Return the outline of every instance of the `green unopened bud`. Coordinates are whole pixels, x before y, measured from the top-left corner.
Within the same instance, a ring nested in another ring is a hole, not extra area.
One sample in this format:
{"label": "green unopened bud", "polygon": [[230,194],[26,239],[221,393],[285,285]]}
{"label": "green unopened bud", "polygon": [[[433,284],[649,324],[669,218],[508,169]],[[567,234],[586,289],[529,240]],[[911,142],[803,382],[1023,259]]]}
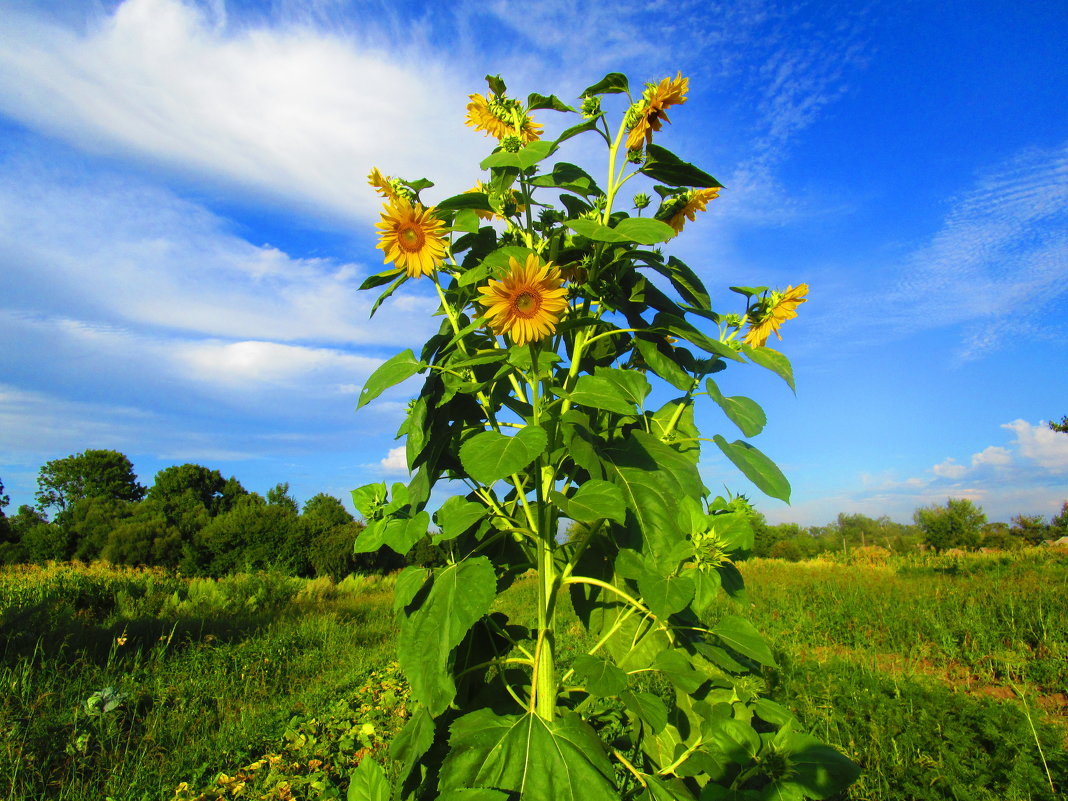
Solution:
{"label": "green unopened bud", "polygon": [[600,195],[595,199],[594,204],[597,209],[602,210],[606,207],[607,203],[607,197],[604,195]]}
{"label": "green unopened bud", "polygon": [[636,149],[627,151],[627,159],[629,163],[638,164],[642,164],[645,157],[643,151],[640,149]]}
{"label": "green unopened bud", "polygon": [[724,319],[724,323],[727,328],[738,329],[744,324],[745,318],[741,315],[734,313],[728,313]]}
{"label": "green unopened bud", "polygon": [[501,148],[507,152],[516,153],[521,149],[523,145],[522,139],[514,134],[510,134],[501,140]]}
{"label": "green unopened bud", "polygon": [[581,108],[582,116],[588,119],[598,116],[601,112],[601,104],[600,97],[595,95],[583,99]]}
{"label": "green unopened bud", "polygon": [[389,179],[389,185],[395,194],[404,198],[410,203],[416,203],[416,195],[411,189],[404,185],[400,179]]}
{"label": "green unopened bud", "polygon": [[632,201],[635,208],[639,210],[643,209],[649,206],[650,202],[650,197],[645,193],[640,193],[634,194]]}
{"label": "green unopened bud", "polygon": [[629,131],[638,123],[642,116],[644,108],[644,103],[640,101],[631,105],[626,112],[624,119],[624,125]]}
{"label": "green unopened bud", "polygon": [[555,210],[549,207],[543,207],[539,213],[539,220],[542,225],[546,227],[550,226],[560,219],[559,213]]}

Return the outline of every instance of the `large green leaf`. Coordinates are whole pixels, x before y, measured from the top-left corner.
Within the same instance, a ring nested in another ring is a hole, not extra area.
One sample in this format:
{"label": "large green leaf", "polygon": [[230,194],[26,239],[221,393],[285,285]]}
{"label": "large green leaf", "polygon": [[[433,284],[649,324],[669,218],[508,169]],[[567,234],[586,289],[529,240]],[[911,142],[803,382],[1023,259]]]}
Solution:
{"label": "large green leaf", "polygon": [[651,143],[646,146],[646,159],[640,171],[648,176],[671,186],[699,187],[712,188],[723,186],[715,178],[692,164],[684,161],[666,148]]}
{"label": "large green leaf", "polygon": [[746,437],[752,437],[758,435],[763,429],[767,421],[766,415],[760,405],[750,398],[742,396],[724,396],[712,378],[707,378],[706,383],[706,389],[709,395],[721,408],[730,420],[735,423]]}
{"label": "large green leaf", "polygon": [[666,223],[652,218],[630,217],[622,220],[617,224],[614,230],[625,236],[631,241],[645,245],[652,245],[667,242],[675,236],[675,230]]}
{"label": "large green leaf", "polygon": [[613,483],[601,480],[592,479],[585,482],[567,502],[565,513],[570,519],[585,522],[593,522],[602,518],[614,520],[621,523],[625,521],[625,502],[622,491]]}
{"label": "large green leaf", "polygon": [[371,758],[365,757],[350,777],[350,783],[347,794],[347,801],[389,801],[391,794],[389,784],[381,767]]}
{"label": "large green leaf", "polygon": [[668,710],[663,701],[655,694],[647,692],[624,692],[620,697],[629,711],[630,711],[651,729],[653,733],[659,733],[667,725],[668,717]]}
{"label": "large green leaf", "polygon": [[354,553],[369,553],[377,551],[385,545],[403,557],[416,543],[426,535],[430,521],[429,513],[422,511],[411,517],[401,516],[394,516],[370,522],[359,534],[354,545]]}
{"label": "large green leaf", "polygon": [[669,576],[660,576],[648,571],[638,579],[638,587],[647,606],[657,617],[664,619],[685,609],[694,598],[695,588],[693,579],[689,575]]}
{"label": "large green leaf", "polygon": [[585,89],[580,95],[580,97],[589,97],[594,95],[614,93],[625,93],[629,92],[629,83],[626,75],[617,72],[613,72],[605,75],[601,80]]}
{"label": "large green leaf", "polygon": [[480,163],[481,169],[485,170],[497,167],[511,167],[521,169],[530,168],[549,156],[555,147],[555,143],[542,140],[531,142],[517,152],[513,153],[502,150],[492,154]]}
{"label": "large green leaf", "polygon": [[653,328],[660,329],[668,333],[685,340],[707,352],[720,357],[744,363],[743,357],[727,344],[711,338],[680,317],[675,315],[661,312],[655,316],[653,322]]}
{"label": "large green leaf", "polygon": [[606,697],[617,696],[627,688],[627,676],[621,669],[611,662],[595,655],[584,654],[575,658],[573,665],[574,670],[588,692],[599,697]]}
{"label": "large green leaf", "polygon": [[573,402],[591,408],[604,410],[625,415],[636,415],[638,410],[632,399],[628,398],[621,386],[616,382],[603,375],[587,375],[580,376],[569,396]]}
{"label": "large green leaf", "polygon": [[466,192],[443,200],[436,204],[435,208],[441,210],[448,210],[471,209],[487,211],[491,209],[487,194],[483,192]]}
{"label": "large green leaf", "polygon": [[617,387],[622,395],[629,401],[639,407],[643,407],[645,399],[650,393],[652,388],[647,378],[639,371],[600,367],[595,372],[596,376],[605,378]]}
{"label": "large green leaf", "polygon": [[499,716],[488,709],[480,709],[457,720],[451,726],[450,751],[441,768],[439,789],[443,794],[460,788],[490,788],[518,794],[519,801],[618,801],[619,797],[612,780],[613,772],[597,734],[574,713],[566,713],[548,722],[534,714]]}
{"label": "large green leaf", "polygon": [[461,788],[438,795],[435,801],[508,801],[508,795],[501,791],[485,788]]}
{"label": "large green leaf", "polygon": [[746,620],[736,616],[729,615],[724,617],[713,627],[712,632],[725,644],[735,651],[763,665],[773,667],[777,666],[773,656],[766,642],[753,625]]}
{"label": "large green leaf", "polygon": [[680,498],[687,496],[698,498],[703,495],[704,487],[694,463],[655,437],[636,430],[627,439],[604,452],[607,478],[622,489],[629,512],[628,525],[634,538],[641,543],[641,551],[658,562],[666,560],[674,547],[687,537],[679,524],[676,512]]}
{"label": "large green leaf", "polygon": [[475,480],[488,486],[523,469],[543,453],[547,444],[546,432],[538,426],[527,426],[511,437],[492,431],[482,432],[461,445],[459,456],[465,470]]}
{"label": "large green leaf", "polygon": [[436,514],[436,520],[441,530],[440,534],[433,536],[434,544],[453,539],[484,518],[489,511],[484,504],[467,500],[461,496],[453,496],[446,500]]}
{"label": "large green leaf", "polygon": [[418,759],[433,745],[435,728],[434,722],[425,706],[419,706],[402,729],[393,739],[389,751],[390,757],[399,763],[398,777],[403,783]]}
{"label": "large green leaf", "polygon": [[794,378],[791,364],[788,358],[780,352],[768,347],[755,347],[743,344],[741,349],[753,362],[770,370],[778,375],[796,392]]}
{"label": "large green leaf", "polygon": [[528,95],[527,110],[548,109],[563,112],[575,112],[575,109],[565,104],[558,98],[555,95],[545,96],[538,93],[532,93]]}
{"label": "large green leaf", "polygon": [[738,467],[740,471],[762,491],[769,496],[789,503],[791,489],[788,481],[778,467],[763,453],[748,443],[739,440],[729,443],[718,433],[712,438],[722,452]]}
{"label": "large green leaf", "polygon": [[579,234],[595,241],[615,243],[626,243],[630,242],[647,245],[652,245],[668,241],[676,234],[668,224],[651,218],[627,218],[621,221],[614,227],[609,227],[592,219],[582,218],[567,221],[563,223]]}
{"label": "large green leaf", "polygon": [[587,197],[602,194],[600,189],[593,178],[584,170],[576,165],[565,162],[555,164],[551,173],[541,175],[532,180],[531,184],[536,186],[561,188]]}
{"label": "large green leaf", "polygon": [[837,795],[856,780],[860,774],[859,767],[833,748],[823,744],[810,735],[793,731],[788,727],[781,730],[775,741],[780,744],[792,769],[791,774],[782,784],[792,784],[802,791],[807,798],[826,799]]}
{"label": "large green leaf", "polygon": [[660,350],[657,343],[649,340],[639,338],[635,340],[635,344],[644,361],[653,372],[676,388],[682,391],[689,391],[694,384],[694,379],[668,355]]}
{"label": "large green leaf", "polygon": [[417,359],[411,349],[407,349],[391,358],[378,367],[367,380],[361,392],[357,408],[359,409],[378,396],[387,389],[403,381],[426,368],[425,363]]}
{"label": "large green leaf", "polygon": [[430,589],[422,603],[402,620],[398,642],[398,660],[408,679],[415,699],[426,705],[430,714],[436,717],[447,708],[455,696],[455,685],[449,668],[450,654],[474,623],[487,613],[496,595],[496,578],[491,562],[484,556],[465,560],[436,571]]}

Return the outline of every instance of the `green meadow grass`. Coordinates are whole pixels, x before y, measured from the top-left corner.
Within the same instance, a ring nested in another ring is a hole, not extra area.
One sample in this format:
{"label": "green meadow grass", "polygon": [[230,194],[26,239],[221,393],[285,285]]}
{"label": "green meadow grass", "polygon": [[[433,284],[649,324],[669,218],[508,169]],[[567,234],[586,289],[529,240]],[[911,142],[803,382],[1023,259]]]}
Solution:
{"label": "green meadow grass", "polygon": [[[91,800],[344,799],[348,772],[367,754],[381,756],[408,714],[408,691],[393,660],[392,579],[351,577],[338,584],[266,574],[213,580],[107,567],[65,565],[0,571],[0,800]],[[892,560],[886,564],[789,563],[759,559],[743,565],[749,596],[724,611],[746,615],[769,637],[780,667],[765,674],[770,694],[792,708],[807,727],[860,763],[865,773],[846,798],[876,801],[938,799],[1017,801],[1058,798],[1068,772],[1068,714],[1056,701],[1066,688],[1066,561],[1047,554],[1006,560],[983,558]],[[524,624],[534,584],[520,579],[499,602],[499,611]],[[585,634],[565,601],[559,646],[563,663],[581,651]]]}

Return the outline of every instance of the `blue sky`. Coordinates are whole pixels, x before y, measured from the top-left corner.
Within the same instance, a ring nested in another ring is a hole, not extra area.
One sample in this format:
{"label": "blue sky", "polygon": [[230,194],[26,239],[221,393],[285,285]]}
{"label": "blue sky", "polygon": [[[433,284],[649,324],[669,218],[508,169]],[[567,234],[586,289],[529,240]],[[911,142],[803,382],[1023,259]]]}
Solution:
{"label": "blue sky", "polygon": [[[319,0],[254,2],[3,0],[0,27],[0,473],[14,506],[31,501],[40,464],[91,447],[127,453],[144,484],[166,465],[191,461],[218,469],[260,492],[286,480],[300,502],[321,490],[340,496],[371,480],[401,480],[393,437],[412,386],[404,386],[355,414],[356,392],[378,363],[436,330],[429,291],[414,284],[368,320],[370,302],[356,287],[382,264],[373,229],[380,205],[365,181],[370,169],[436,181],[429,201],[473,186],[491,142],[462,125],[468,93],[485,91],[484,74],[500,73],[519,97],[533,90],[570,100],[608,71],[624,71],[635,85],[681,72],[690,79],[690,96],[656,140],[715,175],[728,188],[672,247],[729,307],[728,285],[809,283],[809,300],[783,329],[799,392],[756,369],[725,372],[720,385],[729,394],[750,394],[766,407],[770,424],[754,443],[782,465],[794,485],[793,507],[760,496],[721,457],[707,452],[701,468],[710,487],[749,493],[771,520],[824,525],[841,510],[907,521],[916,507],[959,496],[976,500],[994,520],[1020,513],[1054,514],[1068,497],[1068,436],[1049,431],[1045,421],[1068,413],[1068,65],[1059,33],[1068,30],[1068,6],[1059,2],[856,3],[499,1],[437,4]],[[602,172],[593,143],[573,139],[563,156]],[[736,436],[718,410],[698,416],[704,432]],[[541,111],[549,134],[568,121]]]}

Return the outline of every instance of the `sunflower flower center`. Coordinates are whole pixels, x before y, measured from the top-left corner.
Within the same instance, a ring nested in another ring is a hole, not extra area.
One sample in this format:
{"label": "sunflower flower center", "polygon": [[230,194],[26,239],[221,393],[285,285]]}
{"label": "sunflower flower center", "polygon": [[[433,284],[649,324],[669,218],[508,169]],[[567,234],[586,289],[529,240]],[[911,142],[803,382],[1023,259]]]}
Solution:
{"label": "sunflower flower center", "polygon": [[515,311],[520,315],[527,318],[535,316],[541,306],[539,295],[525,290],[515,297],[512,304]]}
{"label": "sunflower flower center", "polygon": [[410,222],[406,222],[399,225],[396,236],[399,246],[407,252],[418,252],[423,246],[425,242],[425,236],[420,226]]}

